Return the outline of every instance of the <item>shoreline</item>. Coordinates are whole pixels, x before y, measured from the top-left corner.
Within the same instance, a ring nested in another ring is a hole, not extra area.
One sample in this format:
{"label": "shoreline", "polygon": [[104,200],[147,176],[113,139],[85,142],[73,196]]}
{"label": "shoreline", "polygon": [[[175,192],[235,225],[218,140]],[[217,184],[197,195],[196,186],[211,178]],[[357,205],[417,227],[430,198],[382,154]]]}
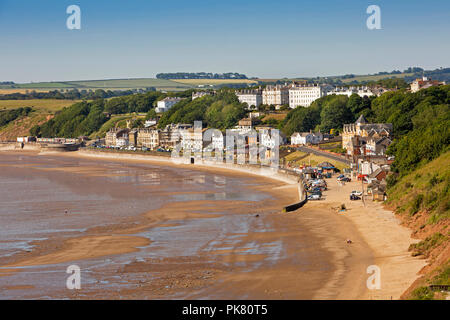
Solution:
{"label": "shoreline", "polygon": [[[311,299],[389,299],[390,295],[394,299],[398,299],[401,295],[418,276],[416,270],[419,264],[414,265],[398,263],[395,258],[386,257],[386,246],[389,247],[390,237],[400,239],[403,246],[408,240],[404,231],[398,234],[397,224],[392,224],[392,233],[386,235],[384,230],[378,229],[368,233],[374,222],[366,219],[378,219],[376,215],[367,216],[353,213],[342,216],[331,210],[331,205],[342,200],[342,192],[333,186],[330,191],[325,192],[327,200],[317,202],[308,202],[304,208],[292,213],[285,213],[281,217],[277,213],[275,219],[291,220],[308,227],[315,237],[321,241],[320,246],[325,249],[333,256],[334,270],[328,281],[316,289]],[[267,190],[262,185],[255,187],[270,193],[278,200],[272,201],[280,203],[289,199],[294,200],[296,180],[282,175],[272,175],[268,176],[258,170],[249,170],[245,168],[235,168],[228,166],[213,166],[206,164],[175,164],[172,160],[151,156],[132,157],[135,155],[102,154],[89,152],[78,152],[74,153],[44,153],[44,154],[78,158],[101,159],[126,162],[142,162],[160,164],[208,172],[222,172],[228,175],[256,176],[263,181],[270,178],[273,182],[277,181],[278,187]],[[372,264],[372,260],[383,269],[389,269],[383,273],[383,278],[395,283],[388,285],[387,290],[375,294],[367,290],[365,281],[369,275],[365,273],[365,268],[368,263]],[[279,275],[272,274],[274,270],[267,270],[263,273],[251,275],[256,278],[266,275],[268,281],[254,287],[255,297],[267,298],[267,295],[261,294],[263,284],[277,286],[274,281]],[[409,263],[407,246],[403,252],[401,248],[397,246],[387,252],[397,256]],[[236,276],[227,275],[222,278],[231,283],[240,283],[246,280]],[[298,271],[286,269],[286,278],[280,282],[289,285],[289,277],[295,277]],[[343,240],[350,234],[355,243],[350,246],[343,244]],[[280,296],[270,296],[270,299],[296,298],[291,296],[283,296],[280,292]],[[225,283],[218,288],[232,291]],[[404,281],[394,281],[401,274],[405,277]],[[134,230],[124,229],[124,233],[129,234]],[[377,244],[381,233],[383,242]],[[392,265],[396,269],[394,273],[389,270]],[[400,266],[407,271],[398,270]],[[164,221],[170,224],[170,219]],[[285,185],[278,185],[281,181]],[[213,283],[212,288],[217,288]]]}

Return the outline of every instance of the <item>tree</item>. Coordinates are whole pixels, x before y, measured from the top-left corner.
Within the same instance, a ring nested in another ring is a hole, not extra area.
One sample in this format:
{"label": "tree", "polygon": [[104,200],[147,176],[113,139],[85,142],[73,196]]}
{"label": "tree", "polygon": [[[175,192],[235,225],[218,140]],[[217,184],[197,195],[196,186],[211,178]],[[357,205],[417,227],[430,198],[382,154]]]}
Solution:
{"label": "tree", "polygon": [[336,96],[336,98],[330,101],[324,105],[320,114],[321,122],[320,129],[328,133],[330,129],[336,128],[334,129],[342,128],[344,123],[349,123],[353,121],[353,115],[351,111],[347,106],[348,96]]}

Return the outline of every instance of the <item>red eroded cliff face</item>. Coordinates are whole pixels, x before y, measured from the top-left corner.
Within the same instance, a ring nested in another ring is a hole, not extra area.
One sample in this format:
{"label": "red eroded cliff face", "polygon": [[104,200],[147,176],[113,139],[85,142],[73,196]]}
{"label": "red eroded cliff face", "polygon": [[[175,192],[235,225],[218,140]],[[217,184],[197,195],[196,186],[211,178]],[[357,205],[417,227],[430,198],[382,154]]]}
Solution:
{"label": "red eroded cliff face", "polygon": [[17,137],[26,136],[30,135],[29,130],[36,125],[40,125],[48,121],[54,117],[54,115],[46,114],[41,114],[33,115],[33,114],[22,118],[17,119],[0,130],[0,141],[16,141]]}

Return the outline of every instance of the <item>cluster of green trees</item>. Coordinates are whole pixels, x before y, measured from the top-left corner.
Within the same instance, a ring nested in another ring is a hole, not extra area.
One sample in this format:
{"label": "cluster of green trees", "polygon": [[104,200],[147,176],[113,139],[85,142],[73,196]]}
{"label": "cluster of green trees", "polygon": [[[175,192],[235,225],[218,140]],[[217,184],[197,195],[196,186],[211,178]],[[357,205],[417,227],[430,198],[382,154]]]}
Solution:
{"label": "cluster of green trees", "polygon": [[175,96],[183,98],[190,98],[192,95],[193,89],[189,89],[182,92],[176,93],[163,93],[159,91],[154,91],[148,92],[141,94],[136,94],[113,98],[106,101],[105,104],[105,111],[112,114],[137,113],[146,113],[150,111],[154,114],[154,108],[156,105],[157,101],[169,96]]}
{"label": "cluster of green trees", "polygon": [[239,102],[234,92],[225,89],[219,91],[218,95],[210,96],[210,95],[191,101],[192,89],[179,93],[172,93],[150,92],[106,99],[97,99],[90,102],[85,101],[75,104],[56,113],[54,118],[43,124],[33,127],[30,131],[30,135],[49,137],[76,137],[90,134],[99,130],[102,125],[108,120],[108,114],[147,113],[146,119],[155,118],[156,114],[154,107],[157,101],[167,96],[177,96],[187,98],[178,103],[163,115],[159,123],[161,128],[170,123],[192,123],[197,120],[202,120],[209,126],[221,129],[229,128],[237,123],[246,113],[244,105]]}
{"label": "cluster of green trees", "polygon": [[380,120],[385,120],[393,123],[397,138],[387,151],[391,154],[395,156],[395,161],[392,167],[394,174],[390,181],[391,186],[399,178],[407,174],[416,168],[438,157],[442,154],[449,150],[450,136],[450,86],[433,87],[413,94],[409,93],[393,95],[383,104],[378,103],[374,106],[377,110]]}
{"label": "cluster of green trees", "polygon": [[32,113],[32,108],[30,107],[22,107],[24,108],[20,108],[8,110],[0,110],[0,127],[4,126],[13,121],[19,118],[28,115],[31,111]]}
{"label": "cluster of green trees", "polygon": [[382,79],[375,81],[369,81],[360,83],[363,85],[370,86],[380,86],[385,88],[394,89],[406,89],[410,87],[410,84],[407,82],[402,78],[391,78],[387,79]]}
{"label": "cluster of green trees", "polygon": [[245,105],[240,103],[233,91],[227,90],[221,90],[215,95],[210,95],[198,98],[192,101],[188,99],[181,101],[175,105],[169,110],[163,114],[158,124],[159,127],[162,128],[171,123],[192,123],[195,121],[201,121],[209,127],[220,129],[224,129],[229,128],[237,124],[238,121],[246,115]]}
{"label": "cluster of green trees", "polygon": [[[132,90],[113,90],[115,91],[99,89],[95,90],[82,90],[72,89],[65,91],[59,90],[55,90],[47,92],[39,92],[33,91],[25,93],[16,93],[6,94],[0,95],[0,100],[19,100],[42,99],[57,99],[78,100],[85,99],[90,100],[103,98],[104,99],[114,97],[122,96],[131,95],[136,92],[136,89]],[[154,88],[147,88],[146,91],[155,91]]]}
{"label": "cluster of green trees", "polygon": [[58,137],[73,138],[81,136],[87,136],[96,131],[107,121],[108,117],[104,114],[105,100],[101,99],[98,99],[91,102],[79,102],[56,113],[55,117],[44,124],[35,126],[30,130],[30,134],[35,136],[52,137]]}
{"label": "cluster of green trees", "polygon": [[155,92],[148,92],[144,94],[138,94],[119,97],[114,98],[110,99],[105,102],[105,112],[113,114],[120,114],[136,112],[140,113],[147,112],[154,107],[155,102],[165,95],[160,92]]}
{"label": "cluster of green trees", "polygon": [[363,97],[363,98],[355,94],[349,97],[342,95],[332,95],[323,97],[314,101],[310,107],[298,107],[290,111],[279,127],[288,137],[295,132],[305,132],[311,130],[320,130],[324,132],[330,132],[332,128],[338,131],[342,128],[344,124],[353,122],[362,114],[366,117],[372,117],[373,113],[371,109],[371,100],[374,98]]}

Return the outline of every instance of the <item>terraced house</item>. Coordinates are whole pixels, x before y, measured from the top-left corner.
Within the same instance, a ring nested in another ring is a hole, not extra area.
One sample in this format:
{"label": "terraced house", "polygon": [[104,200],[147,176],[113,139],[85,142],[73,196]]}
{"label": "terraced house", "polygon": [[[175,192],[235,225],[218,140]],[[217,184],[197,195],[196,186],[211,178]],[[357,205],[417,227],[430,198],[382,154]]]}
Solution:
{"label": "terraced house", "polygon": [[153,150],[158,148],[160,144],[160,134],[161,136],[160,130],[156,129],[144,128],[142,128],[137,131],[137,146],[140,147],[145,147]]}
{"label": "terraced house", "polygon": [[389,123],[375,123],[369,124],[362,114],[354,124],[346,124],[343,126],[342,139],[342,148],[346,148],[349,155],[358,155],[362,154],[366,155],[385,155],[385,151],[391,142],[390,136],[391,138],[393,130],[393,125]]}

